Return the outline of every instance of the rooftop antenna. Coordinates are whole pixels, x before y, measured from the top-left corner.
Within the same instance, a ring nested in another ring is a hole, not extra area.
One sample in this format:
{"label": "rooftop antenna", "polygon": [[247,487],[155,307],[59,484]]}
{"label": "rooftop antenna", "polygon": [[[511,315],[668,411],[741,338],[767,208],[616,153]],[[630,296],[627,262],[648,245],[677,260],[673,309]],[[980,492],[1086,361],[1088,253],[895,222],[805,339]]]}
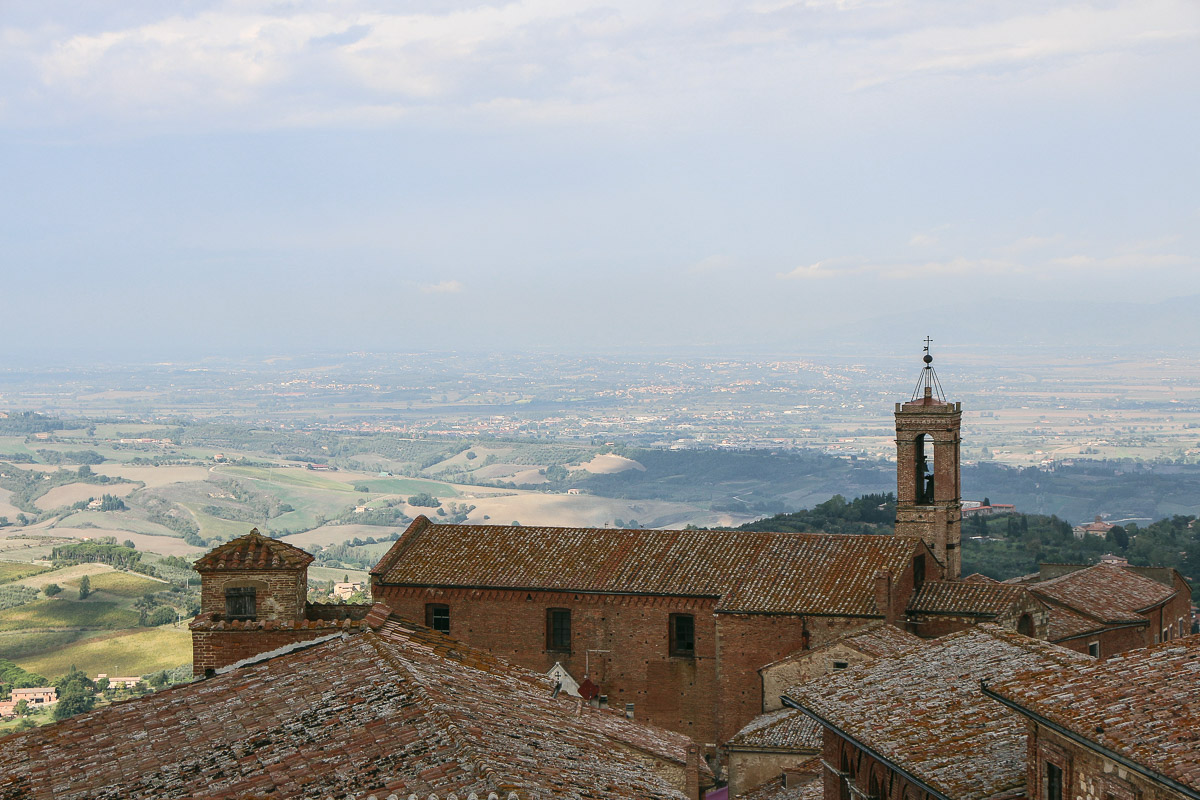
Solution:
{"label": "rooftop antenna", "polygon": [[924,340],[923,356],[924,366],[918,380],[911,399],[915,402],[923,398],[935,398],[942,403],[946,402],[945,395],[932,364],[933,358],[930,352],[931,337],[926,336]]}

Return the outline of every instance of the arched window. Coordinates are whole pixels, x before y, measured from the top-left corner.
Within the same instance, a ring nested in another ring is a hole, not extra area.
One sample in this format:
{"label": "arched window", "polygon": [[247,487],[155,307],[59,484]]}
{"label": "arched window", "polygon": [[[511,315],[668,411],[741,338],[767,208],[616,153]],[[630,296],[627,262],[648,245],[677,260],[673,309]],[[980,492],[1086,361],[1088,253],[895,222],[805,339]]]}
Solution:
{"label": "arched window", "polygon": [[918,437],[915,442],[914,454],[915,458],[914,473],[916,496],[916,505],[928,505],[933,503],[935,498],[934,485],[934,444],[931,435],[925,434]]}
{"label": "arched window", "polygon": [[1027,613],[1022,615],[1018,621],[1017,628],[1017,632],[1028,637],[1034,637],[1035,634],[1033,621],[1031,615]]}

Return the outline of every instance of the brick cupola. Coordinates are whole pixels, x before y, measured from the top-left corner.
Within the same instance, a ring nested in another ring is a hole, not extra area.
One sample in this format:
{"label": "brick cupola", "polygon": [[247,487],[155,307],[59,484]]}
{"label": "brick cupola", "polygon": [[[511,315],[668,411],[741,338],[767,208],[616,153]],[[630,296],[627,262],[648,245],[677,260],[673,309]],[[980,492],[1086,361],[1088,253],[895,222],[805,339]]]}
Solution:
{"label": "brick cupola", "polygon": [[312,555],[292,545],[264,536],[255,528],[248,533],[219,546],[195,562],[194,567],[201,577],[201,613],[228,620],[279,621],[296,621],[304,618],[307,589],[307,568],[314,559]]}

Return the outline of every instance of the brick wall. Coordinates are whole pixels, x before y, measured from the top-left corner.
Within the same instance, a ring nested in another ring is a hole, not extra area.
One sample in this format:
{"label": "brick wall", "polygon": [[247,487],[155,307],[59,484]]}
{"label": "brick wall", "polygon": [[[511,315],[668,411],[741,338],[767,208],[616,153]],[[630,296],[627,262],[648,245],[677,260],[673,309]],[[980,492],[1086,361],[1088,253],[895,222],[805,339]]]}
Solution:
{"label": "brick wall", "polygon": [[[558,661],[581,683],[587,671],[614,708],[634,702],[636,719],[686,734],[703,744],[716,742],[716,624],[713,613],[715,599],[600,595],[537,591],[409,588],[373,585],[373,598],[390,606],[400,616],[424,624],[426,603],[445,604],[450,610],[450,636],[520,665],[544,673]],[[672,657],[669,653],[669,620],[671,614],[691,614],[695,625],[695,657]],[[545,616],[550,608],[565,608],[571,612],[571,652],[547,649]]]}
{"label": "brick wall", "polygon": [[763,704],[762,685],[757,669],[804,647],[816,648],[831,642],[844,633],[874,621],[870,618],[834,617],[804,617],[777,615],[722,614],[717,615],[717,634],[720,651],[717,682],[718,726],[717,730],[718,742],[725,742],[760,713]]}
{"label": "brick wall", "polygon": [[248,586],[253,585],[256,589],[256,619],[299,619],[303,617],[307,591],[307,569],[259,571],[239,569],[206,571],[201,575],[201,613],[225,614],[225,587],[232,585]]}
{"label": "brick wall", "polygon": [[208,669],[217,669],[247,658],[287,645],[310,640],[337,632],[329,628],[270,630],[259,629],[237,630],[192,630],[193,659],[193,675],[203,677]]}
{"label": "brick wall", "polygon": [[1152,641],[1149,625],[1131,625],[1133,626],[1109,628],[1095,634],[1062,641],[1057,643],[1064,648],[1085,654],[1089,654],[1089,643],[1100,642],[1100,658],[1105,659],[1120,653],[1148,646]]}
{"label": "brick wall", "polygon": [[1063,769],[1064,797],[1073,800],[1184,800],[1185,795],[1112,761],[1094,750],[1028,721],[1027,797],[1042,797],[1046,763],[1053,763]]}
{"label": "brick wall", "polygon": [[824,798],[843,798],[842,783],[846,778],[858,789],[860,797],[867,797],[869,793],[882,800],[935,800],[934,796],[906,779],[903,775],[890,769],[836,734],[825,730],[822,757],[827,764],[848,774],[845,779],[842,775],[827,768],[823,769]]}

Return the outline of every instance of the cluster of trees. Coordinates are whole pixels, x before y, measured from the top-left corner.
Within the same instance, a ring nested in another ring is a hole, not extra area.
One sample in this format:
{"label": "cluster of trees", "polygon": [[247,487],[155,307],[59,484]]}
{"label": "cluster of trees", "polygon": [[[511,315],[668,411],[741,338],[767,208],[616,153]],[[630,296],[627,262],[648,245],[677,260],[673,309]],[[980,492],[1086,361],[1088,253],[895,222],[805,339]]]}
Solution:
{"label": "cluster of trees", "polygon": [[134,607],[139,613],[139,625],[143,627],[153,627],[176,622],[179,617],[179,613],[175,607],[165,604],[153,593],[146,593],[134,603]]}
{"label": "cluster of trees", "polygon": [[[128,509],[123,499],[117,496],[105,493],[107,494],[102,495],[100,508],[99,510],[103,512],[110,511],[123,511]],[[72,508],[76,510],[85,510],[95,498],[90,496],[87,500],[79,501],[72,505]]]}
{"label": "cluster of trees", "polygon": [[886,534],[894,531],[896,500],[893,492],[867,494],[848,501],[841,495],[836,495],[811,509],[797,512],[781,514],[740,526],[739,530],[868,534]]}
{"label": "cluster of trees", "polygon": [[446,506],[437,508],[437,516],[446,518],[442,522],[450,524],[459,524],[464,522],[468,519],[469,513],[477,507],[472,504],[449,502]]}
{"label": "cluster of trees", "polygon": [[0,610],[16,607],[28,603],[37,598],[38,590],[21,585],[0,585]]}
{"label": "cluster of trees", "polygon": [[96,684],[83,672],[72,664],[70,671],[56,679],[53,684],[57,690],[58,700],[54,707],[53,716],[56,721],[65,719],[90,710],[95,707],[95,694],[97,690]]}
{"label": "cluster of trees", "polygon": [[25,688],[45,686],[49,683],[48,679],[39,674],[29,672],[9,660],[0,658],[0,700],[6,700],[10,698],[12,690],[16,688]]}
{"label": "cluster of trees", "polygon": [[441,501],[435,496],[427,492],[422,492],[415,495],[408,497],[407,501],[410,506],[435,508],[441,506]]}
{"label": "cluster of trees", "polygon": [[89,450],[77,451],[60,451],[45,449],[39,449],[35,451],[44,464],[62,464],[95,465],[105,462],[106,458],[97,452]]}
{"label": "cluster of trees", "polygon": [[36,412],[24,411],[12,411],[4,418],[0,418],[0,435],[27,435],[39,433],[47,433],[64,429],[68,426],[63,420],[50,417]]}
{"label": "cluster of trees", "polygon": [[152,574],[152,568],[141,564],[142,554],[134,549],[121,544],[88,541],[56,546],[52,549],[51,558],[58,566],[82,563],[104,563],[117,568]]}

